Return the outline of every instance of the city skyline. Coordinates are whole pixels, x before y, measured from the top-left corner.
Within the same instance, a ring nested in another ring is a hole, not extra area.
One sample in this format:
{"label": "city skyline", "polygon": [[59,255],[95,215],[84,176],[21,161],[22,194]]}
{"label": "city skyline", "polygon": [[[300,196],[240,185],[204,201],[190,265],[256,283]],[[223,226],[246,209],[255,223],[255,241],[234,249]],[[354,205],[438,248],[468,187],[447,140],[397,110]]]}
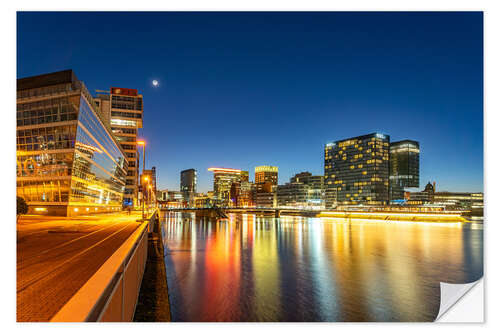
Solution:
{"label": "city skyline", "polygon": [[[60,13],[44,13],[18,13],[18,48],[18,78],[72,68],[92,92],[115,85],[140,90],[144,97],[144,132],[139,134],[149,143],[146,149],[147,169],[157,165],[158,189],[179,190],[179,171],[191,168],[197,169],[199,193],[212,190],[212,175],[206,170],[212,166],[250,170],[259,165],[275,165],[279,167],[279,183],[283,184],[293,175],[302,171],[323,175],[323,149],[327,142],[374,132],[390,133],[393,141],[408,139],[419,141],[421,146],[420,190],[429,181],[436,181],[439,190],[483,192],[482,37],[482,13],[412,13],[242,13],[227,15],[219,13]],[[82,32],[86,38],[73,42],[65,29],[70,23],[74,33]],[[119,44],[131,34],[138,37],[136,45]],[[123,53],[116,54],[117,45],[123,48]],[[159,80],[159,86],[152,86],[152,79]],[[47,50],[41,56],[37,49],[41,47]],[[91,20],[92,25],[77,24]],[[152,40],[164,42],[151,45]],[[117,74],[115,68],[124,68]],[[141,25],[149,24],[146,31]]]}

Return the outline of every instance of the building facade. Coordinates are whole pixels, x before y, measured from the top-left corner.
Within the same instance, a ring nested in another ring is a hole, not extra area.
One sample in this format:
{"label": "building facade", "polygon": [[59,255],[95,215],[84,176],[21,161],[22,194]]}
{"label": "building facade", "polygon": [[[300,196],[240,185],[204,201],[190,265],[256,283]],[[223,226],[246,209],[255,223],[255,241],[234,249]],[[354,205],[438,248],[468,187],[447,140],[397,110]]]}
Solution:
{"label": "building facade", "polygon": [[240,176],[241,181],[244,182],[249,182],[249,171],[242,170]]}
{"label": "building facade", "polygon": [[320,208],[324,207],[324,177],[320,175],[313,175],[309,172],[301,172],[290,178],[290,182],[286,184],[277,186],[277,205],[280,207],[289,207],[312,208],[310,207]]}
{"label": "building facade", "polygon": [[255,206],[258,207],[275,207],[278,205],[277,202],[277,196],[276,191],[272,192],[256,192],[255,195]]}
{"label": "building facade", "polygon": [[255,205],[255,184],[252,182],[246,181],[242,181],[240,185],[240,188],[238,200],[238,205],[241,207],[254,207]]}
{"label": "building facade", "polygon": [[143,127],[143,96],[138,93],[137,89],[111,87],[108,93],[100,93],[96,98],[101,116],[109,125],[118,142],[125,153],[129,167],[126,179],[126,185],[124,197],[124,205],[138,205],[139,179],[139,157],[137,143],[138,130]]}
{"label": "building facade", "polygon": [[83,83],[79,81],[71,69],[17,80],[17,195],[23,197],[29,205],[29,213],[66,216],[121,210],[125,190],[128,162],[124,152],[116,141],[110,128],[98,111],[99,107]]}
{"label": "building facade", "polygon": [[376,133],[355,137],[326,144],[324,161],[325,207],[330,208],[340,205],[367,204],[372,205],[384,205],[389,203],[389,145],[390,139],[389,135]]}
{"label": "building facade", "polygon": [[419,188],[419,177],[420,147],[418,141],[408,140],[402,140],[404,141],[392,142],[390,145],[390,174],[389,178],[390,182],[390,200],[404,200],[404,189],[409,188]]}
{"label": "building facade", "polygon": [[274,185],[278,185],[278,167],[274,166],[259,166],[255,167],[255,184],[261,184],[269,182],[270,183]]}
{"label": "building facade", "polygon": [[181,171],[180,176],[180,191],[183,193],[184,201],[191,203],[196,193],[197,177],[197,173],[195,169],[189,169]]}
{"label": "building facade", "polygon": [[223,168],[215,168],[209,168],[208,171],[212,171],[214,173],[213,188],[216,199],[222,206],[227,206],[231,200],[231,187],[233,183],[241,183],[241,170],[237,169]]}

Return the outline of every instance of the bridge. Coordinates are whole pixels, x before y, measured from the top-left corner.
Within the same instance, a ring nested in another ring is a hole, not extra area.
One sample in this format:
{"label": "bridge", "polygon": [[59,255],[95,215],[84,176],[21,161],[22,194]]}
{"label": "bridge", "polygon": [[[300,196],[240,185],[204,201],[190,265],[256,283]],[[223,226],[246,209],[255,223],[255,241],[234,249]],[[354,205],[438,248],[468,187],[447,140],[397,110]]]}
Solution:
{"label": "bridge", "polygon": [[274,217],[278,218],[282,215],[296,215],[314,217],[318,215],[321,212],[317,210],[298,208],[285,208],[263,207],[219,207],[215,206],[213,207],[168,207],[160,208],[161,211],[168,212],[193,212],[200,215],[217,218],[227,218],[227,213],[244,213],[253,214],[274,215]]}

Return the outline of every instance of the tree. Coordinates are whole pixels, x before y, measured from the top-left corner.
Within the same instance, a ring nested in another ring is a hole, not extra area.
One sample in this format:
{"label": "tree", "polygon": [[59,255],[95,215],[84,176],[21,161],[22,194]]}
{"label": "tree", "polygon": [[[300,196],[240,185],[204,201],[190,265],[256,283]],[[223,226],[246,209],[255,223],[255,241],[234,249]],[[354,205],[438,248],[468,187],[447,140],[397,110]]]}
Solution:
{"label": "tree", "polygon": [[16,197],[17,205],[16,213],[17,215],[17,220],[18,220],[20,216],[27,213],[28,211],[28,206],[24,198],[18,196]]}

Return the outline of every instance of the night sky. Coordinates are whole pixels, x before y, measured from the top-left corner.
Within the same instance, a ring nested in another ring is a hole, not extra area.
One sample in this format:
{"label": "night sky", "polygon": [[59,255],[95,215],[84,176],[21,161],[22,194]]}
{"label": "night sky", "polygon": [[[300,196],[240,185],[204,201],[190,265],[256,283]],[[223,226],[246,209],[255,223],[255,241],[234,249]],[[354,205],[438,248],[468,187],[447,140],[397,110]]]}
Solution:
{"label": "night sky", "polygon": [[[181,169],[195,168],[199,173],[198,191],[212,190],[212,175],[206,168],[216,166],[249,170],[252,180],[254,166],[274,165],[279,167],[279,184],[286,183],[295,172],[307,171],[323,175],[323,151],[324,143],[374,132],[389,134],[392,141],[410,139],[419,141],[421,148],[421,189],[429,181],[436,181],[438,191],[483,191],[483,13],[98,13],[18,13],[17,20],[17,78],[73,68],[79,79],[84,81],[91,92],[113,86],[138,89],[144,96],[144,128],[141,134],[148,142],[146,167],[156,166],[160,189],[178,190]],[[153,78],[161,83],[157,89],[151,85]]]}

